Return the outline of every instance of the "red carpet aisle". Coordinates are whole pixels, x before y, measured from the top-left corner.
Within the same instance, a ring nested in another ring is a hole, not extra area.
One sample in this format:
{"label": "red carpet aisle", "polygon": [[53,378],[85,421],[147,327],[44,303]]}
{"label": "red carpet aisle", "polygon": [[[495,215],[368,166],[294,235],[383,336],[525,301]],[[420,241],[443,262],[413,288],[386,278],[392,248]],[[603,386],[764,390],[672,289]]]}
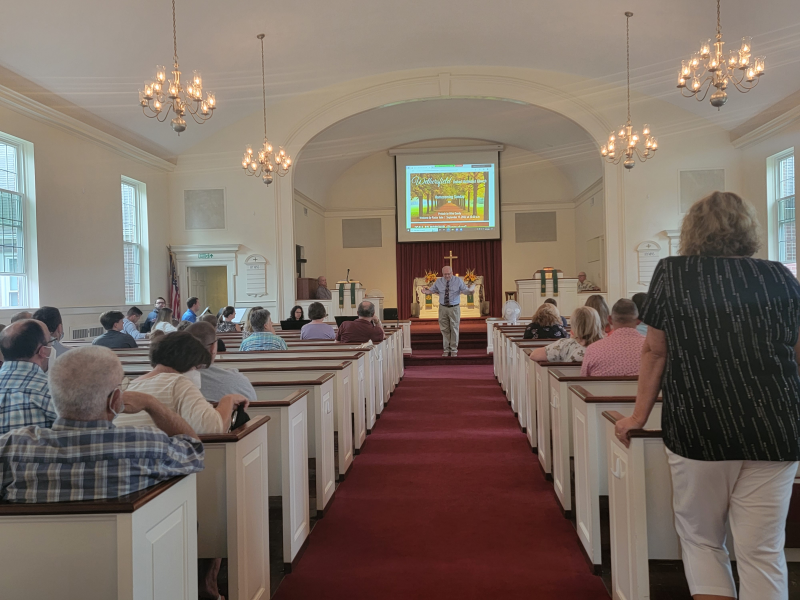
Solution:
{"label": "red carpet aisle", "polygon": [[330,512],[315,527],[307,549],[294,572],[283,580],[275,596],[276,600],[297,599],[510,599],[608,600],[600,578],[593,576],[580,552],[577,537],[569,522],[560,515],[550,484],[546,483],[492,373],[492,366],[407,367],[405,376],[345,481],[338,489]]}

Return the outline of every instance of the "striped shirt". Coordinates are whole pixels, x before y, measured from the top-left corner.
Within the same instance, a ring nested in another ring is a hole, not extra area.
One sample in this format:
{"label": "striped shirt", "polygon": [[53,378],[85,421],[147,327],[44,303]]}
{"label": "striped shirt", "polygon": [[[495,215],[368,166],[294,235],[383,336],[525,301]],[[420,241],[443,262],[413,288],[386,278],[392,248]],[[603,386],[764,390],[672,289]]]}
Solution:
{"label": "striped shirt", "polygon": [[240,347],[240,351],[273,350],[288,350],[286,343],[281,337],[269,332],[252,332],[247,338],[243,340]]}
{"label": "striped shirt", "polygon": [[76,421],[58,418],[50,429],[35,427],[22,428],[0,437],[0,501],[34,503],[77,501],[119,497],[146,488],[173,477],[203,470],[204,450],[201,442],[185,435],[167,436],[163,431],[150,427],[117,427],[110,421]]}
{"label": "striped shirt", "polygon": [[17,428],[33,425],[43,427],[50,427],[57,417],[50,395],[47,375],[37,364],[24,361],[7,361],[0,368],[0,435]]}
{"label": "striped shirt", "polygon": [[141,339],[146,339],[147,335],[139,331],[135,323],[134,323],[127,318],[123,319],[123,331],[132,337],[136,340]]}

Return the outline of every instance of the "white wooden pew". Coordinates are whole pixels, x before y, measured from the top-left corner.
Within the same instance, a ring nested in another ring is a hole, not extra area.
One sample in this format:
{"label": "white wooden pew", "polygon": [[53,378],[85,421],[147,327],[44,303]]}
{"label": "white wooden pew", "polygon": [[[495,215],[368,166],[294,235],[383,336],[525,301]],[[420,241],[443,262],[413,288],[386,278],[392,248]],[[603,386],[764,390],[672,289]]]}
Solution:
{"label": "white wooden pew", "polygon": [[198,596],[197,573],[197,503],[196,474],[170,480],[121,498],[94,501],[41,504],[22,504],[0,503],[0,596],[10,599],[109,600],[150,600],[157,598],[176,600],[196,600]]}
{"label": "white wooden pew", "polygon": [[571,516],[572,506],[572,492],[570,460],[573,454],[572,410],[570,394],[568,389],[570,385],[581,385],[590,392],[608,395],[614,394],[623,395],[635,394],[638,383],[638,377],[585,377],[559,369],[551,368],[548,372],[550,384],[550,413],[552,437],[552,468],[553,482],[556,495],[565,516]]}
{"label": "white wooden pew", "polygon": [[281,496],[282,518],[282,539],[284,570],[287,574],[291,572],[310,533],[309,478],[308,466],[309,444],[308,390],[302,389],[273,400],[261,400],[251,403],[248,412],[253,419],[269,415],[268,432],[269,475],[269,496]]}
{"label": "white wooden pew", "polygon": [[[537,457],[542,470],[548,480],[553,480],[552,471],[552,427],[551,420],[549,362],[532,361],[533,368],[536,414],[536,427],[538,443],[537,448]],[[559,367],[562,373],[580,375],[581,363],[571,363],[570,365]]]}
{"label": "white wooden pew", "polygon": [[270,593],[268,454],[268,415],[254,418],[230,433],[200,436],[205,448],[205,469],[197,475],[198,554],[198,558],[228,558],[228,600],[268,600]]}
{"label": "white wooden pew", "polygon": [[535,417],[530,418],[530,413],[535,411],[535,407],[530,406],[530,396],[528,383],[529,365],[530,360],[526,350],[542,348],[554,342],[554,340],[525,340],[521,341],[514,341],[511,345],[511,354],[508,359],[511,363],[510,370],[510,378],[513,382],[510,388],[510,395],[509,399],[523,433],[527,433],[528,421],[535,421]]}
{"label": "white wooden pew", "polygon": [[[546,419],[543,424],[547,427],[548,445],[545,453],[547,461],[546,472],[544,463],[540,464],[546,475],[550,475],[550,454],[549,450],[550,428],[549,410],[542,412],[547,413],[540,415],[537,405],[537,366],[542,369],[542,376],[545,382],[549,384],[546,375],[549,368],[565,368],[580,371],[580,363],[568,362],[559,362],[537,361],[530,359],[530,354],[535,348],[527,347],[523,349],[525,357],[524,363],[525,393],[524,399],[527,404],[526,419],[526,425],[525,429],[532,451],[538,454],[539,446],[539,436],[538,431],[540,427],[539,420]],[[549,406],[545,401],[543,406]],[[547,385],[548,393],[549,395],[549,385]]]}
{"label": "white wooden pew", "polygon": [[[329,373],[316,378],[287,378],[283,381],[271,381],[253,382],[258,401],[268,401],[281,400],[294,392],[308,390],[308,435],[307,439],[308,457],[315,459],[316,512],[319,518],[323,515],[335,492],[335,468],[333,432],[334,426],[333,375]],[[250,415],[259,413],[251,410]]]}
{"label": "white wooden pew", "polygon": [[[607,446],[605,420],[602,416],[603,411],[616,411],[628,417],[634,412],[635,395],[624,396],[602,392],[594,393],[579,385],[570,385],[569,390],[573,411],[573,436],[574,452],[576,529],[587,556],[594,567],[595,573],[599,574],[602,562],[601,545],[601,521],[600,496],[608,496],[608,479]],[[660,428],[661,410],[662,406],[660,400],[656,404],[645,426],[646,429]]]}

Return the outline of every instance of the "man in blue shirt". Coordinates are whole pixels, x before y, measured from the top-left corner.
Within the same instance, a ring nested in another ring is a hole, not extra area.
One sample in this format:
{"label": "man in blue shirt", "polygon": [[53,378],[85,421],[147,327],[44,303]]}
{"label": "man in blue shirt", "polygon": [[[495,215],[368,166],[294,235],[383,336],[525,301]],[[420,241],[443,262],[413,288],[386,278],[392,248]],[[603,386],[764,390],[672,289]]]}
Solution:
{"label": "man in blue shirt", "polygon": [[147,335],[139,331],[137,324],[143,313],[138,307],[134,306],[129,309],[125,319],[123,319],[123,331],[129,335],[135,340],[146,339]]}
{"label": "man in blue shirt", "polygon": [[47,374],[50,356],[52,352],[50,333],[42,322],[34,320],[22,320],[11,325],[0,333],[0,350],[5,360],[0,371],[0,435],[23,426],[51,427],[57,416],[51,400]]}
{"label": "man in blue shirt", "polygon": [[192,323],[197,322],[197,313],[200,309],[199,308],[199,301],[197,297],[190,297],[187,301],[187,305],[188,309],[182,316],[181,321],[188,321]]}
{"label": "man in blue shirt", "polygon": [[158,314],[160,310],[166,307],[166,300],[162,297],[158,297],[155,303],[154,308],[148,315],[145,321],[140,328],[140,332],[145,333],[149,333],[157,320]]}
{"label": "man in blue shirt", "polygon": [[475,287],[467,287],[461,278],[453,276],[451,266],[443,266],[442,271],[442,278],[437,279],[429,288],[423,288],[423,294],[439,294],[439,323],[443,338],[443,344],[444,350],[442,356],[457,356],[457,351],[459,335],[460,311],[460,295],[474,292]]}

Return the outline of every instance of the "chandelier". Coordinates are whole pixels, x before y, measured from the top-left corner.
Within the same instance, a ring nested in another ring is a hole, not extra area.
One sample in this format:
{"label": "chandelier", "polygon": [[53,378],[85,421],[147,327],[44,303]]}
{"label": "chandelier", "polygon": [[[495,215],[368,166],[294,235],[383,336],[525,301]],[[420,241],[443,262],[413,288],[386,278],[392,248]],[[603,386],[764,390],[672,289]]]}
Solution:
{"label": "chandelier", "polygon": [[756,57],[751,64],[752,38],[748,36],[742,38],[741,47],[737,50],[731,50],[726,58],[724,51],[724,43],[722,39],[720,15],[720,0],[717,0],[717,26],[716,41],[712,44],[710,39],[701,43],[700,50],[682,63],[677,86],[684,97],[694,97],[699,101],[704,101],[711,87],[715,87],[716,91],[711,94],[710,101],[711,105],[719,109],[727,102],[726,88],[730,82],[738,91],[745,93],[754,88],[765,71],[765,57]]}
{"label": "chandelier", "polygon": [[273,147],[267,137],[266,105],[265,65],[264,56],[264,33],[257,36],[261,43],[262,81],[263,114],[264,130],[264,144],[255,157],[252,146],[247,145],[242,161],[242,165],[247,175],[261,177],[266,186],[273,182],[273,174],[283,177],[287,174],[292,163],[292,159],[285,151],[283,147],[279,147],[277,151],[273,151]]}
{"label": "chandelier", "polygon": [[[644,151],[640,150],[639,143],[641,139],[639,132],[634,130],[631,121],[630,94],[630,54],[629,31],[629,19],[633,16],[633,12],[625,12],[626,20],[627,75],[627,123],[620,128],[618,132],[613,132],[609,135],[608,144],[601,146],[601,154],[609,163],[618,164],[624,158],[623,166],[627,169],[632,169],[635,165],[635,157],[644,162],[653,157],[658,147],[657,139],[651,135],[649,125],[643,124],[641,136],[644,136]],[[617,145],[621,146],[618,153]]]}
{"label": "chandelier", "polygon": [[172,129],[179,134],[186,129],[186,122],[183,117],[188,112],[197,124],[201,124],[210,119],[216,106],[215,94],[207,92],[204,100],[201,74],[195,70],[191,79],[185,86],[181,83],[181,73],[178,60],[176,29],[176,15],[175,0],[172,0],[173,30],[173,43],[174,51],[172,75],[172,79],[167,82],[165,66],[157,66],[155,80],[145,82],[144,89],[139,91],[139,102],[145,115],[149,118],[154,118],[163,123],[173,110],[176,116],[171,120]]}

